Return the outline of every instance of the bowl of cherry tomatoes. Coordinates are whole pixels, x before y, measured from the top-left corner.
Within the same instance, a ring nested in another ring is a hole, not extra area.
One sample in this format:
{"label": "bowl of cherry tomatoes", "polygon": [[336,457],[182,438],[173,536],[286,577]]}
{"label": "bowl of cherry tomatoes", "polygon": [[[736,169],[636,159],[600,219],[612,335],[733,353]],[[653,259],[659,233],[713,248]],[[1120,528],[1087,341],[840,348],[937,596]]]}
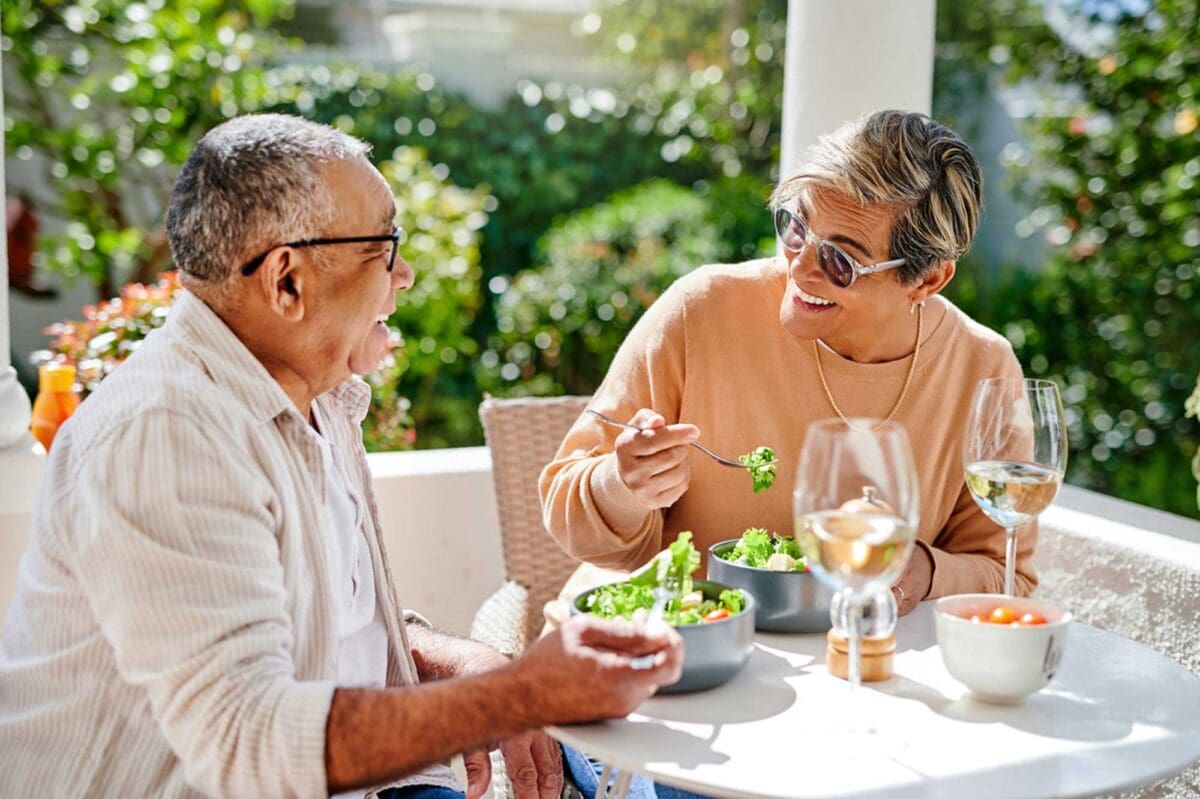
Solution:
{"label": "bowl of cherry tomatoes", "polygon": [[938,646],[947,671],[976,698],[990,703],[1011,704],[1019,702],[1048,684],[1060,665],[1072,615],[1040,600],[992,594],[962,594],[937,599],[934,610]]}

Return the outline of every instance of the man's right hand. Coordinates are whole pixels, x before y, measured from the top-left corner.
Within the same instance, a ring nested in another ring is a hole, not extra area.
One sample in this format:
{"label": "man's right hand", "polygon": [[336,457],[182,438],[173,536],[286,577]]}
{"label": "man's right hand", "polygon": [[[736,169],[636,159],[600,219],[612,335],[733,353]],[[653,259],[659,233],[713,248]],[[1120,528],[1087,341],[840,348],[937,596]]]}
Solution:
{"label": "man's right hand", "polygon": [[649,511],[670,507],[686,492],[690,478],[688,446],[699,438],[699,428],[690,424],[667,425],[664,418],[653,410],[642,408],[628,422],[641,430],[625,430],[617,438],[614,446],[619,477]]}
{"label": "man's right hand", "polygon": [[[662,622],[648,623],[623,620],[605,620],[582,613],[534,643],[514,666],[521,670],[533,690],[533,701],[542,706],[551,723],[578,723],[626,716],[663,685],[674,684],[680,677],[684,652],[682,639],[673,628]],[[639,668],[634,659],[651,656],[650,668]]]}

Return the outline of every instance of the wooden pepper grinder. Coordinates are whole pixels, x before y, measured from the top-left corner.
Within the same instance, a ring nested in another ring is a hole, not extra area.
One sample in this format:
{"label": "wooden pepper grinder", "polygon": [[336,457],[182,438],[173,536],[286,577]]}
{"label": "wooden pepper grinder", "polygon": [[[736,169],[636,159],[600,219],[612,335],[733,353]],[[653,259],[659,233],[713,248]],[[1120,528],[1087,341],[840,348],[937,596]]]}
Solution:
{"label": "wooden pepper grinder", "polygon": [[[893,674],[896,640],[893,633],[898,615],[895,599],[888,588],[869,598],[864,606],[860,625],[862,629],[861,648],[861,678],[863,682],[883,681],[890,678]],[[827,633],[826,663],[829,674],[848,680],[849,664],[849,642],[846,631],[849,627],[849,605],[839,592],[834,596],[830,612],[836,623]],[[872,486],[863,486],[863,497],[845,502],[838,510],[853,513],[891,513],[891,508],[876,496],[877,489]]]}
{"label": "wooden pepper grinder", "polygon": [[[863,682],[883,681],[893,676],[894,658],[896,640],[894,635],[890,634],[883,637],[862,637],[861,678]],[[849,667],[849,640],[836,628],[831,628],[827,634],[826,662],[829,673],[842,679],[848,679]]]}

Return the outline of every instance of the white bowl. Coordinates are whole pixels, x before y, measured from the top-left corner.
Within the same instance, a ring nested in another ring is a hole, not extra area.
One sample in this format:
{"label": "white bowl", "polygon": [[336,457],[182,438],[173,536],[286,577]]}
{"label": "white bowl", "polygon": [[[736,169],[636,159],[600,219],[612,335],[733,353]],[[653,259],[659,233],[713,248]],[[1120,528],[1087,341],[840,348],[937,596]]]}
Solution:
{"label": "white bowl", "polygon": [[[1044,687],[1053,677],[1061,661],[1072,614],[1035,599],[1011,597],[997,594],[962,594],[937,599],[934,610],[938,646],[944,663],[950,675],[967,687],[973,696],[983,701],[1001,704],[1014,704]],[[999,606],[1011,608],[1018,614],[1035,613],[1046,619],[1046,624],[1021,627],[970,621],[971,615],[987,613]]]}

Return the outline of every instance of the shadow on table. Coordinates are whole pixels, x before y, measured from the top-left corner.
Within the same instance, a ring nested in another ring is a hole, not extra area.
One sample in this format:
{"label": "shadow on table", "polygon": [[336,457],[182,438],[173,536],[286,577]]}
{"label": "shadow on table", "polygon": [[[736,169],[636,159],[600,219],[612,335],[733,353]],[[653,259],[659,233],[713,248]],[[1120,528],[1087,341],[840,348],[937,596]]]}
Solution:
{"label": "shadow on table", "polygon": [[1093,700],[1062,691],[1056,691],[1052,685],[1031,696],[1019,705],[995,705],[976,700],[964,693],[961,697],[948,696],[937,689],[903,676],[897,675],[888,681],[870,686],[874,690],[896,697],[921,702],[940,715],[962,722],[982,724],[1003,724],[1025,732],[1057,739],[1093,742],[1115,741],[1125,738],[1132,730],[1134,720],[1122,716]]}
{"label": "shadow on table", "polygon": [[[677,699],[671,696],[655,697],[643,705],[639,712],[660,720],[684,723],[713,724],[714,717],[719,717],[722,723],[736,724],[756,721],[773,717],[785,711],[795,702],[797,693],[784,678],[796,676],[797,670],[786,658],[756,646],[747,666],[729,682],[704,692],[682,695]],[[703,703],[686,700],[699,696],[705,699]],[[716,724],[712,740],[722,725]],[[714,713],[714,708],[720,708],[720,713]]]}
{"label": "shadow on table", "polygon": [[640,736],[646,736],[648,747],[652,741],[652,750],[658,753],[671,752],[673,757],[659,762],[673,764],[685,769],[693,769],[702,765],[714,764],[719,765],[729,761],[729,755],[714,751],[711,744],[716,735],[704,736],[661,725],[655,721],[632,718],[623,723],[622,733],[626,740],[636,741]]}

